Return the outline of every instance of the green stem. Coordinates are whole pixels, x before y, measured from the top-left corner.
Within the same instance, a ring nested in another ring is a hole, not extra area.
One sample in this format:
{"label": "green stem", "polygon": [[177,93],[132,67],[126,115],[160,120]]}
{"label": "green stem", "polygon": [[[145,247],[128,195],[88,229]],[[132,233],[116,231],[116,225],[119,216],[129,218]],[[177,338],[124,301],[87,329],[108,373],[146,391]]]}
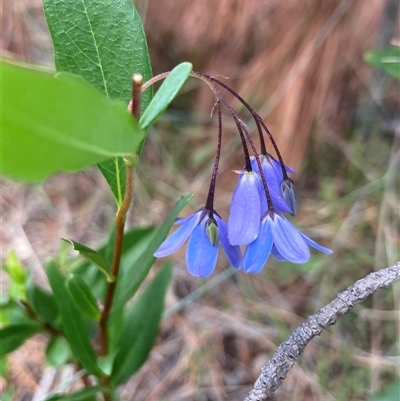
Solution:
{"label": "green stem", "polygon": [[[126,177],[126,187],[123,201],[116,215],[116,230],[114,252],[111,270],[111,274],[113,281],[109,283],[107,290],[104,306],[99,322],[100,340],[101,347],[100,352],[102,356],[108,355],[109,349],[109,340],[108,336],[107,325],[113,302],[119,274],[120,262],[122,253],[124,234],[125,223],[127,214],[132,202],[134,186],[134,164],[131,157],[125,157]],[[141,88],[143,79],[141,75],[135,74],[133,77],[133,92],[132,101],[129,107],[133,116],[139,122],[140,110],[140,100]],[[109,376],[103,377],[103,383],[105,387],[104,394],[105,401],[110,400]]]}

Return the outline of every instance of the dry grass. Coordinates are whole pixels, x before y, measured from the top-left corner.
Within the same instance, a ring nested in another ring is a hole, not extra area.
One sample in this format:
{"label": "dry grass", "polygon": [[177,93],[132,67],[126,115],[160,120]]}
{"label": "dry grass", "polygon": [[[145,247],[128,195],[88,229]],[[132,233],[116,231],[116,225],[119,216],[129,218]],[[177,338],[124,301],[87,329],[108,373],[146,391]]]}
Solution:
{"label": "dry grass", "polygon": [[[170,69],[179,61],[192,60],[197,70],[230,76],[229,84],[259,109],[278,141],[289,164],[296,167],[302,207],[295,223],[315,239],[334,249],[334,257],[314,256],[306,266],[272,263],[257,277],[226,270],[226,262],[222,258],[212,279],[198,280],[188,275],[183,262],[184,249],[175,255],[174,281],[167,298],[166,313],[159,338],[148,362],[122,391],[122,399],[139,401],[242,400],[259,373],[260,368],[296,326],[349,285],[372,270],[392,263],[399,255],[399,141],[390,130],[385,136],[377,114],[370,116],[377,128],[365,129],[364,102],[377,87],[371,80],[371,69],[362,62],[362,54],[377,43],[386,1],[287,1],[283,7],[279,1],[200,0],[165,2],[140,1],[141,9],[146,16],[146,25],[155,73]],[[400,301],[397,286],[377,294],[309,345],[277,394],[276,400],[327,400],[360,401],[395,377],[399,367],[398,338]],[[91,169],[75,175],[58,175],[40,186],[26,186],[4,181],[1,192],[2,228],[1,246],[4,252],[12,247],[32,271],[36,280],[45,283],[42,267],[44,261],[58,251],[60,237],[70,237],[96,247],[105,238],[113,213],[112,199],[99,173]],[[159,224],[181,193],[193,192],[197,195],[185,213],[202,206],[206,194],[216,135],[215,119],[207,118],[213,102],[210,91],[195,88],[193,82],[187,86],[188,92],[177,99],[175,112],[167,114],[149,136],[138,174],[134,213],[130,217],[130,225]],[[3,47],[27,60],[50,60],[50,46],[37,2],[5,0],[2,5]],[[43,364],[43,345],[46,340],[42,337],[31,341],[12,358],[12,382],[16,389],[14,401],[38,399],[44,388],[53,388],[72,376],[71,369],[58,373]],[[243,164],[233,124],[224,118],[224,158],[218,185],[218,210],[226,217],[236,177],[230,170]],[[398,110],[398,86],[380,83],[383,97],[378,100],[384,123],[392,123],[391,110]],[[27,350],[34,360],[23,357]]]}

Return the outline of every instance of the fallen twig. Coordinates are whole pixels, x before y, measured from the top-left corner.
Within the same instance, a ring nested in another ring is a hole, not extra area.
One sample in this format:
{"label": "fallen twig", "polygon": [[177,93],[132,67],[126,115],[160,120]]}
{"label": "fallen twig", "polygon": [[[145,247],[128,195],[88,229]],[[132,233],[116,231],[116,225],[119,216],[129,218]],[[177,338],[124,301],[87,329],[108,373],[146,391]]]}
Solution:
{"label": "fallen twig", "polygon": [[352,309],[357,304],[362,302],[369,296],[381,288],[385,288],[394,282],[400,279],[400,260],[394,266],[376,271],[361,279],[344,291],[339,294],[334,300],[315,314],[309,317],[306,321],[293,331],[288,340],[281,344],[276,351],[273,357],[263,366],[261,374],[255,383],[253,388],[244,401],[260,401],[273,399],[275,391],[282,383],[285,379],[288,372],[309,342],[316,336],[320,335],[327,327],[336,323],[341,317]]}

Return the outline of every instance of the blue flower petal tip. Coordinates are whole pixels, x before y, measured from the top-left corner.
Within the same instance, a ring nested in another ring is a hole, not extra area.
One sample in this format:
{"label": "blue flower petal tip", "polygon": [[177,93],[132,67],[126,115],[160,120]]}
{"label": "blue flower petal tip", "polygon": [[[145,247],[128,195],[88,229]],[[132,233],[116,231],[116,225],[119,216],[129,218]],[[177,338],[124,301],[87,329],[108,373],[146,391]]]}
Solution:
{"label": "blue flower petal tip", "polygon": [[227,225],[219,216],[216,212],[203,208],[186,218],[182,219],[177,219],[176,223],[181,226],[167,238],[160,246],[154,254],[155,258],[164,257],[172,254],[176,251],[188,240],[186,255],[186,262],[189,273],[197,277],[206,277],[212,274],[215,268],[218,256],[219,243],[221,244],[229,261],[235,268],[239,269],[242,263],[242,254],[239,246],[234,246],[229,243]]}
{"label": "blue flower petal tip", "polygon": [[[264,155],[259,155],[259,160],[268,188],[275,211],[283,213],[288,213],[293,214],[293,209],[283,196],[282,189],[280,184],[283,177],[282,169],[279,163],[271,157]],[[268,208],[264,186],[262,184],[260,187],[261,213],[265,213]],[[260,168],[255,157],[251,156],[251,164],[254,171],[258,174],[260,174]]]}
{"label": "blue flower petal tip", "polygon": [[228,237],[231,245],[244,245],[248,244],[256,239],[258,235],[260,225],[261,209],[259,192],[260,190],[261,180],[259,176],[253,172],[242,171],[237,173],[240,174],[238,182],[232,198],[228,223]]}
{"label": "blue flower petal tip", "polygon": [[330,249],[323,247],[312,240],[295,228],[285,217],[280,214],[270,211],[266,213],[261,222],[260,233],[256,240],[249,244],[246,248],[243,261],[243,268],[246,273],[257,273],[261,271],[263,267],[267,262],[271,254],[279,261],[288,261],[301,264],[309,261],[311,255],[310,254],[309,246],[327,254],[333,253]]}

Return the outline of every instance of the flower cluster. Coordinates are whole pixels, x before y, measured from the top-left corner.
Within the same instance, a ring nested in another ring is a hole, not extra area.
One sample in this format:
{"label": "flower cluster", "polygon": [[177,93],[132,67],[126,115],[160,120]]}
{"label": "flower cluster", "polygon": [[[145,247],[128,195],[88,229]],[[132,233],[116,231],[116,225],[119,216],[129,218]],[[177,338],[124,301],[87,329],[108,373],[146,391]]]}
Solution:
{"label": "flower cluster", "polygon": [[[178,219],[175,223],[180,227],[160,245],[154,256],[163,257],[170,255],[180,248],[187,240],[186,261],[189,272],[194,276],[207,277],[214,271],[217,262],[219,245],[220,243],[230,263],[237,269],[242,269],[247,273],[259,273],[272,255],[279,261],[289,261],[293,263],[306,263],[310,258],[309,246],[329,255],[331,250],[318,244],[297,229],[283,214],[295,215],[297,210],[296,190],[293,181],[288,177],[288,173],[294,173],[293,169],[285,165],[271,134],[262,120],[246,102],[230,88],[213,77],[199,73],[192,74],[206,81],[212,88],[215,96],[218,115],[218,145],[206,206],[185,219]],[[214,195],[221,148],[222,132],[221,103],[227,107],[235,121],[241,138],[245,160],[244,170],[235,171],[238,175],[238,182],[232,197],[229,218],[227,224],[214,209]],[[238,98],[249,111],[255,120],[260,138],[261,150],[259,155],[245,126],[237,114],[224,99],[214,84],[218,84]],[[267,153],[264,141],[263,130],[266,132],[274,147],[278,160]],[[254,156],[249,155],[247,144],[249,142]]]}

